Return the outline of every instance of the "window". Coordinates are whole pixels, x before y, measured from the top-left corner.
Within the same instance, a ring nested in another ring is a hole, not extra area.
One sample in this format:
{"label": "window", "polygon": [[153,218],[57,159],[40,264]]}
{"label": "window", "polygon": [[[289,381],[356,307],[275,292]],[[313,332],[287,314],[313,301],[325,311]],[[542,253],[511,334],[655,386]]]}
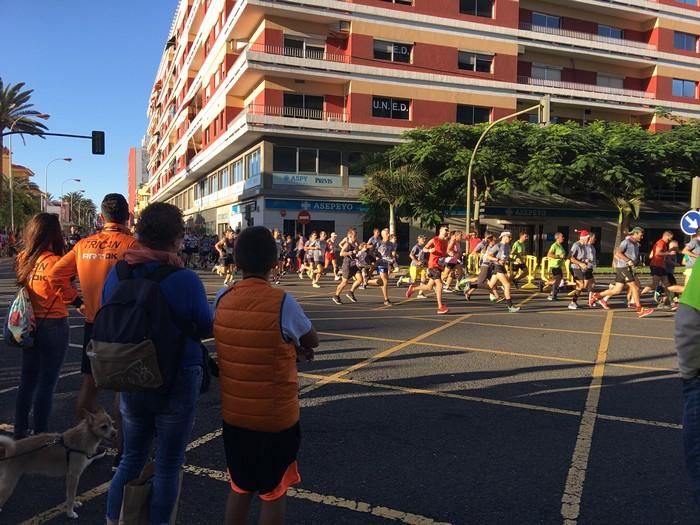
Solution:
{"label": "window", "polygon": [[620,89],[624,89],[624,78],[598,73],[597,76],[597,85],[600,86],[613,88]]}
{"label": "window", "polygon": [[374,117],[395,119],[409,120],[410,112],[410,107],[411,101],[408,99],[397,99],[385,97],[378,97],[374,96],[372,103],[372,114]]}
{"label": "window", "polygon": [[470,15],[491,18],[493,17],[493,8],[494,0],[460,0],[460,13]]}
{"label": "window", "polygon": [[537,65],[533,64],[532,69],[532,78],[536,79],[552,81],[561,81],[561,69],[550,66],[544,65]]}
{"label": "window", "polygon": [[210,181],[211,193],[217,192],[219,188],[218,183],[218,177],[215,173],[214,175],[209,177]]}
{"label": "window", "polygon": [[254,178],[260,176],[260,150],[258,149],[251,153],[246,156],[246,162],[248,175],[247,178],[249,179]]}
{"label": "window", "polygon": [[490,121],[491,108],[467,105],[457,105],[457,109],[456,122],[463,124],[473,124],[486,122]]}
{"label": "window", "polygon": [[460,52],[458,54],[458,67],[462,70],[491,73],[492,69],[493,56],[468,52]]}
{"label": "window", "polygon": [[350,152],[347,156],[348,173],[350,177],[364,177],[365,166],[366,162],[365,161],[364,154],[360,152]]}
{"label": "window", "polygon": [[284,117],[290,117],[316,119],[320,120],[323,116],[323,111],[324,97],[298,94],[292,93],[284,93]]}
{"label": "window", "polygon": [[697,46],[698,36],[690,34],[676,31],[674,34],[674,48],[693,52],[697,52]]}
{"label": "window", "polygon": [[405,63],[411,63],[411,57],[413,45],[378,40],[374,40],[374,58],[377,59]]}
{"label": "window", "polygon": [[532,26],[543,27],[553,29],[560,29],[561,25],[561,21],[560,17],[534,12],[532,15]]}
{"label": "window", "polygon": [[325,50],[325,44],[319,44],[316,45],[309,43],[302,39],[289,37],[284,37],[284,48],[283,52],[285,56],[302,57],[321,60],[324,58]]}
{"label": "window", "polygon": [[679,79],[673,79],[672,84],[672,92],[673,96],[679,97],[690,98],[696,98],[697,88],[697,82],[687,80]]}
{"label": "window", "polygon": [[235,184],[244,180],[244,175],[243,162],[242,160],[238,160],[234,162],[232,167],[233,173],[233,178]]}
{"label": "window", "polygon": [[604,37],[616,39],[623,39],[624,35],[623,30],[619,28],[603,25],[598,25],[598,35]]}
{"label": "window", "polygon": [[273,171],[277,172],[296,173],[297,171],[297,148],[291,147],[286,147],[274,146],[273,153]]}
{"label": "window", "polygon": [[341,155],[339,151],[319,150],[318,157],[318,170],[319,174],[331,175],[340,176]]}
{"label": "window", "polygon": [[310,173],[314,174],[317,173],[317,149],[310,149],[300,148],[298,151],[298,172],[303,173]]}
{"label": "window", "polygon": [[230,172],[229,165],[225,166],[221,169],[221,178],[222,176],[221,184],[222,189],[231,185]]}

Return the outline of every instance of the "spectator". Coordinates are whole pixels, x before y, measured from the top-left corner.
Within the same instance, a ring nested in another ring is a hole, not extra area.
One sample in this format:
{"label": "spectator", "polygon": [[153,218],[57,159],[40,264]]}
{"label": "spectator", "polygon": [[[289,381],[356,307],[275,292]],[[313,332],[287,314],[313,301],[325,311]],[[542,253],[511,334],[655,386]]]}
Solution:
{"label": "spectator", "polygon": [[215,316],[214,333],[219,358],[222,401],[224,445],[231,484],[224,523],[231,525],[245,524],[253,494],[258,493],[261,499],[260,524],[280,524],[284,522],[286,490],[300,481],[296,460],[300,441],[299,412],[296,360],[298,354],[310,360],[319,342],[314,328],[295,299],[270,283],[271,273],[277,262],[277,248],[271,233],[264,226],[246,228],[239,236],[235,250],[237,262],[243,273],[243,280],[227,290],[220,296]]}
{"label": "spectator", "polygon": [[[168,523],[177,498],[180,471],[184,461],[185,449],[193,427],[196,407],[202,382],[204,362],[200,340],[211,333],[212,318],[204,287],[198,276],[191,270],[183,269],[164,278],[160,286],[164,297],[171,308],[172,315],[188,334],[184,343],[181,369],[172,386],[149,391],[122,392],[120,405],[123,421],[124,448],[121,461],[109,489],[107,509],[107,523],[115,525],[119,520],[125,484],[138,477],[148,458],[155,437],[155,472],[150,503],[150,523],[161,524]],[[181,212],[174,206],[163,203],[155,203],[144,209],[136,229],[140,246],[129,249],[125,254],[125,259],[133,268],[135,278],[143,278],[163,265],[184,266],[177,254],[183,238],[184,227]],[[113,268],[104,286],[103,300],[107,301],[118,285],[117,271]]]}
{"label": "spectator", "polygon": [[[46,280],[46,275],[60,259],[65,247],[58,216],[41,212],[32,218],[27,225],[24,237],[24,249],[18,254],[16,268],[18,284],[27,288],[37,322],[33,345],[22,350],[21,379],[16,403],[14,437],[20,440],[28,435],[30,408],[33,414],[33,432],[37,434],[47,432],[54,391],[69,342],[68,312],[64,298],[66,290],[73,289],[69,279],[63,282],[60,290]],[[73,306],[79,307],[82,303],[74,292]]]}

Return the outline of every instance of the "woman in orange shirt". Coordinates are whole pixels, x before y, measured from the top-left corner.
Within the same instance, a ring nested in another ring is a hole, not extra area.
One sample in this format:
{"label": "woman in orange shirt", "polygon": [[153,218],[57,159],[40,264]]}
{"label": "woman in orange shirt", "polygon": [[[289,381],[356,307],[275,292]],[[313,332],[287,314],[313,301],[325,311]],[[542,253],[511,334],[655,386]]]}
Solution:
{"label": "woman in orange shirt", "polygon": [[[16,405],[14,435],[17,440],[29,435],[29,411],[33,411],[33,434],[47,432],[53,394],[69,341],[68,311],[61,292],[51,286],[46,276],[63,254],[65,247],[58,216],[40,212],[30,220],[26,227],[23,238],[23,250],[17,255],[16,270],[18,285],[27,288],[36,319],[33,346],[23,349],[21,376]],[[73,305],[78,309],[82,302],[78,298]],[[73,286],[70,282],[63,285],[68,287]]]}

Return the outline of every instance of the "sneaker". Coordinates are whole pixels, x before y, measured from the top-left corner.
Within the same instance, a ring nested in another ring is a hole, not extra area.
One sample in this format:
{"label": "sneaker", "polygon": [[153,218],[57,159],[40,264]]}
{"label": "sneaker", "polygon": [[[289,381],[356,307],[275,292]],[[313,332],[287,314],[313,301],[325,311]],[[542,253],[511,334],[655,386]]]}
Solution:
{"label": "sneaker", "polygon": [[346,296],[351,302],[356,303],[358,302],[353,292],[350,292],[346,294]]}
{"label": "sneaker", "polygon": [[469,303],[471,300],[471,295],[470,291],[472,290],[468,290],[468,291],[464,293],[465,300],[466,299]]}
{"label": "sneaker", "polygon": [[341,298],[337,295],[333,297],[332,300],[335,304],[339,305],[343,304]]}
{"label": "sneaker", "polygon": [[578,308],[578,307],[577,303],[573,302],[570,302],[568,306],[568,309],[573,310],[577,310]]}
{"label": "sneaker", "polygon": [[300,272],[298,273],[299,279],[303,280],[304,278],[303,272]]}
{"label": "sneaker", "polygon": [[639,318],[643,318],[648,316],[654,313],[655,310],[652,308],[639,308],[641,309],[637,310],[637,314]]}
{"label": "sneaker", "polygon": [[393,306],[393,304],[390,300],[386,299],[388,300],[385,300],[383,304],[385,305],[383,306]]}
{"label": "sneaker", "polygon": [[427,296],[424,295],[422,291],[417,294],[417,299],[427,299]]}
{"label": "sneaker", "polygon": [[444,304],[438,308],[437,313],[439,315],[443,315],[448,313],[449,312],[449,308]]}
{"label": "sneaker", "polygon": [[507,307],[507,309],[509,313],[516,313],[520,311],[520,307],[518,306],[512,305]]}
{"label": "sneaker", "polygon": [[315,288],[321,288],[321,286],[317,283],[312,283],[312,287]]}
{"label": "sneaker", "polygon": [[408,288],[405,295],[406,299],[410,299],[413,294],[415,290],[415,286],[414,284],[410,284]]}
{"label": "sneaker", "polygon": [[555,299],[555,297],[551,295],[550,294],[547,298],[548,301],[554,301]]}
{"label": "sneaker", "polygon": [[592,308],[595,304],[594,295],[596,295],[592,292],[589,292],[588,301],[588,306]]}
{"label": "sneaker", "polygon": [[499,297],[492,293],[489,293],[489,298],[491,302],[493,302],[497,300],[498,298]]}
{"label": "sneaker", "polygon": [[274,284],[276,285],[280,285],[281,283],[280,279],[278,278],[279,279],[275,279]]}
{"label": "sneaker", "polygon": [[341,275],[335,275],[334,280],[334,281],[338,281],[342,278]]}
{"label": "sneaker", "polygon": [[660,290],[655,290],[653,295],[654,299],[657,304],[661,302],[662,294],[658,291]]}
{"label": "sneaker", "polygon": [[366,284],[361,284],[359,288],[363,290],[366,290],[367,286]]}
{"label": "sneaker", "polygon": [[609,310],[610,308],[607,302],[604,298],[598,297],[596,300],[596,304],[600,305],[604,310]]}
{"label": "sneaker", "polygon": [[445,286],[442,291],[444,292],[442,293],[454,293],[454,289],[449,288]]}

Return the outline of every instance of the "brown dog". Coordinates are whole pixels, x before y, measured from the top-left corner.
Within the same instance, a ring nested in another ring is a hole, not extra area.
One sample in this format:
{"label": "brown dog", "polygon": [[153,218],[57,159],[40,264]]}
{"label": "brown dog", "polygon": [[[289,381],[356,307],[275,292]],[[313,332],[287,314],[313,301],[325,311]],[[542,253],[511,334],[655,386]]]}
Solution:
{"label": "brown dog", "polygon": [[45,476],[66,477],[66,494],[67,516],[71,518],[77,518],[74,508],[82,505],[75,500],[77,489],[81,474],[93,461],[105,455],[95,455],[101,440],[115,438],[117,432],[109,415],[102,410],[96,414],[86,413],[84,419],[76,426],[61,434],[42,434],[15,441],[7,437],[0,437],[0,447],[5,447],[5,456],[0,459],[0,511],[13,492],[21,476],[25,474],[37,474]]}

